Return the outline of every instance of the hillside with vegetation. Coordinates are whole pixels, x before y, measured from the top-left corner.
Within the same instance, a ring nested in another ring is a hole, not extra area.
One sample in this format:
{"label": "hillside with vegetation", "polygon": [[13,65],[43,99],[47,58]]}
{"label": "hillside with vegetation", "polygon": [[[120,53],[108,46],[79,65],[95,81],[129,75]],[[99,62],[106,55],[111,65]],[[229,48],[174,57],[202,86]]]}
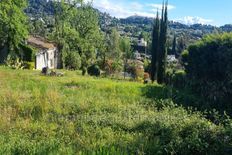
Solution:
{"label": "hillside with vegetation", "polygon": [[[149,49],[148,52],[150,52],[151,44],[151,33],[153,26],[152,26],[154,22],[154,18],[144,17],[135,15],[130,17],[124,18],[119,19],[111,16],[107,13],[105,13],[93,8],[96,13],[98,17],[100,27],[104,32],[109,33],[112,28],[117,28],[117,30],[121,36],[130,37],[132,44],[135,44],[136,40],[141,37],[145,38],[149,45]],[[192,25],[186,25],[176,21],[169,21],[168,34],[168,45],[170,54],[174,54],[171,51],[173,36],[176,35],[177,37],[177,42],[179,50],[182,50],[182,48],[187,48],[191,44],[209,34],[213,33],[232,32],[232,26],[229,24],[220,27],[209,25],[196,24]],[[45,23],[44,27],[49,26],[49,27],[53,25],[51,21],[52,21],[52,17],[55,13],[54,7],[52,1],[40,0],[29,0],[29,5],[25,12],[34,19],[39,21],[39,20],[43,19]]]}
{"label": "hillside with vegetation", "polygon": [[[22,155],[29,154],[104,154],[139,154],[211,154],[226,155],[232,154],[232,109],[231,105],[232,97],[232,41],[231,24],[220,27],[199,24],[187,25],[168,20],[168,1],[164,3],[161,12],[157,12],[155,18],[134,16],[123,19],[118,19],[94,9],[91,3],[85,3],[81,0],[64,1],[28,0],[0,0],[0,154]],[[140,46],[141,51],[136,51],[134,46]]]}

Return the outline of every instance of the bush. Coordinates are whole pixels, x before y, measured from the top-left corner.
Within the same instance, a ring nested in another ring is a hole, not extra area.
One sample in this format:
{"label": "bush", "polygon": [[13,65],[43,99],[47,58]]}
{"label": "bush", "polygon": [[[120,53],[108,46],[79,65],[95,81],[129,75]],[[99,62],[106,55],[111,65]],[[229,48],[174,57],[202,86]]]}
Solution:
{"label": "bush", "polygon": [[24,69],[26,69],[33,70],[35,67],[35,63],[33,62],[25,62],[23,63]]}
{"label": "bush", "polygon": [[184,67],[186,67],[188,63],[188,59],[189,53],[187,50],[184,50],[181,55],[181,61],[183,62],[181,62]]}
{"label": "bush", "polygon": [[181,70],[173,71],[175,70],[170,70],[166,72],[166,84],[174,86],[176,88],[184,88],[186,85],[186,75],[185,71]]}
{"label": "bush", "polygon": [[185,87],[186,83],[185,80],[186,82],[186,75],[185,71],[181,70],[177,71],[176,71],[173,76],[172,79],[172,80],[174,87],[178,88],[182,88]]}
{"label": "bush", "polygon": [[15,58],[10,55],[8,55],[7,60],[5,62],[7,66],[12,68],[13,69],[24,69],[23,60],[22,62],[19,58]]}
{"label": "bush", "polygon": [[71,70],[76,70],[80,69],[81,65],[81,58],[79,54],[80,53],[74,52],[68,52],[66,56],[65,57],[64,61],[65,65],[65,68]]}
{"label": "bush", "polygon": [[96,77],[100,76],[100,69],[98,65],[93,65],[89,67],[88,68],[88,74],[92,76],[98,76]]}
{"label": "bush", "polygon": [[222,111],[226,110],[230,110],[231,115],[232,111],[230,107],[232,96],[232,63],[231,59],[232,57],[232,33],[225,33],[223,34],[210,35],[204,38],[200,41],[193,45],[188,48],[188,54],[183,54],[188,57],[184,59],[187,61],[185,66],[187,75],[190,80],[189,83],[192,89],[196,92],[203,96],[209,102],[215,107]]}
{"label": "bush", "polygon": [[105,60],[107,61],[103,64],[106,66],[103,67],[107,75],[109,75],[121,72],[123,70],[123,66],[121,61],[109,60]]}

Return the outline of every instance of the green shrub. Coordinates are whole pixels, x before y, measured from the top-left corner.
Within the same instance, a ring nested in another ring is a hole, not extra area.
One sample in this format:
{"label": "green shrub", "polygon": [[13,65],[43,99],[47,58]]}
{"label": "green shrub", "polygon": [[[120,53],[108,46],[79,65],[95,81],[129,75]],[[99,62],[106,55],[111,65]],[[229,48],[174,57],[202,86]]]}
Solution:
{"label": "green shrub", "polygon": [[67,54],[64,59],[65,67],[66,68],[70,70],[76,70],[80,69],[81,65],[81,58],[78,52],[73,51],[71,52],[67,52]]}
{"label": "green shrub", "polygon": [[26,69],[33,70],[35,67],[35,63],[33,62],[25,62],[23,63],[24,69]]}
{"label": "green shrub", "polygon": [[96,77],[100,76],[101,72],[99,66],[97,65],[93,65],[89,67],[88,68],[88,74],[92,76],[98,76]]}
{"label": "green shrub", "polygon": [[186,67],[188,63],[188,58],[189,54],[188,50],[184,50],[181,54],[181,61],[183,62],[181,62],[184,67]]}
{"label": "green shrub", "polygon": [[232,96],[232,63],[231,59],[232,57],[232,33],[225,33],[223,34],[218,34],[210,35],[205,37],[200,41],[195,44],[190,46],[188,49],[189,54],[183,54],[188,57],[184,59],[186,59],[186,67],[186,71],[189,81],[190,87],[191,85],[192,90],[196,92],[206,99],[214,107],[222,111],[227,110],[232,114],[231,106]]}
{"label": "green shrub", "polygon": [[186,75],[185,71],[181,70],[179,70],[175,72],[172,78],[172,80],[174,87],[178,88],[182,88],[185,87],[186,83]]}
{"label": "green shrub", "polygon": [[168,70],[166,73],[166,84],[173,86],[176,88],[183,88],[187,85],[186,80],[186,75],[185,71],[181,70],[173,71],[175,70]]}
{"label": "green shrub", "polygon": [[7,66],[12,68],[13,69],[23,69],[24,68],[23,61],[18,58],[15,58],[10,55],[8,55],[7,60],[5,62]]}

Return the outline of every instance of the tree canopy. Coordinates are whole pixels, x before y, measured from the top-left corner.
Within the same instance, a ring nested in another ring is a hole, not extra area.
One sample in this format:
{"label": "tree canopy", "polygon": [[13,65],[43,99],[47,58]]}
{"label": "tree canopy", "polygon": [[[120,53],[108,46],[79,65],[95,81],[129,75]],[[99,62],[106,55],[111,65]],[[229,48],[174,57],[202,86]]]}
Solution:
{"label": "tree canopy", "polygon": [[23,57],[23,53],[20,49],[20,44],[24,44],[24,42],[28,34],[27,25],[27,17],[24,12],[24,8],[25,9],[27,5],[27,1],[25,0],[16,1],[14,0],[1,0],[0,3],[0,40],[1,44],[0,46],[2,50],[1,51],[1,57],[3,62],[4,60],[9,53],[12,57],[20,56],[18,57]]}

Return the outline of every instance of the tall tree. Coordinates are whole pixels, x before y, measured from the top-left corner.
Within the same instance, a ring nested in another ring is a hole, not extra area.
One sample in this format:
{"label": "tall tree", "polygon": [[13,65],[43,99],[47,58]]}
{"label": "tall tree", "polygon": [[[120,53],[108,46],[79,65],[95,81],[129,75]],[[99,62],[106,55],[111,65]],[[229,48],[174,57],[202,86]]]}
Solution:
{"label": "tall tree", "polygon": [[111,51],[108,51],[108,55],[110,59],[115,60],[121,59],[122,53],[120,49],[120,35],[116,29],[117,28],[113,28],[110,35],[109,50]]}
{"label": "tall tree", "polygon": [[158,45],[159,41],[160,24],[159,13],[157,9],[157,15],[155,20],[154,23],[152,35],[152,47],[151,52],[152,56],[151,67],[152,65],[151,74],[151,79],[153,83],[157,78],[157,71],[158,59],[159,43]]}
{"label": "tall tree", "polygon": [[166,42],[167,44],[167,34],[168,18],[168,11],[167,13],[168,2],[166,2],[165,5],[163,3],[162,13],[160,27],[160,33],[159,44],[160,46],[158,54],[159,55],[158,62],[158,67],[157,78],[157,82],[161,84],[164,83],[165,78],[167,55]]}
{"label": "tall tree", "polygon": [[178,42],[177,47],[177,51],[176,56],[180,57],[181,53],[186,49],[186,43],[185,38],[181,37],[180,37],[177,42]]}
{"label": "tall tree", "polygon": [[[78,34],[72,26],[71,28],[70,22],[72,18],[73,16],[74,18],[74,13],[77,8],[78,5],[82,4],[82,0],[62,0],[58,1],[54,1],[53,4],[54,10],[55,28],[53,33],[51,37],[58,45],[59,53],[59,68],[63,68],[64,65],[63,60],[65,56],[66,51],[67,53],[66,49],[70,49],[68,48],[70,47],[66,48],[70,42],[71,41],[66,39],[68,38],[72,40],[72,41],[76,40],[77,36],[79,36]],[[71,39],[70,36],[69,37],[70,33],[74,34],[76,35],[73,35],[75,39]],[[76,44],[75,42],[74,46]]]}
{"label": "tall tree", "polygon": [[71,23],[72,27],[74,27],[79,34],[80,36],[80,42],[78,45],[78,50],[80,54],[88,63],[82,64],[82,67],[87,67],[95,62],[96,58],[96,54],[98,54],[103,51],[99,50],[104,50],[102,44],[104,37],[101,32],[99,24],[98,16],[96,12],[92,7],[90,4],[84,4],[76,10],[75,15],[72,19]]}
{"label": "tall tree", "polygon": [[166,47],[167,41],[167,35],[168,17],[167,9],[168,5],[168,2],[164,3],[166,4],[163,3],[162,11],[161,15],[161,19],[159,19],[159,15],[157,10],[157,16],[155,20],[153,29],[152,38],[152,60],[151,81],[152,79],[153,83],[156,78],[158,83],[163,83],[165,78],[166,66],[167,51]]}
{"label": "tall tree", "polygon": [[107,51],[106,56],[108,61],[109,60],[111,63],[111,69],[110,74],[114,72],[116,72],[121,71],[123,62],[122,57],[123,56],[122,52],[120,48],[120,35],[116,29],[117,28],[113,28],[110,33],[109,36],[107,43]]}
{"label": "tall tree", "polygon": [[174,36],[172,46],[172,54],[176,55],[176,35],[174,33]]}
{"label": "tall tree", "polygon": [[2,58],[3,61],[8,54],[9,54],[13,57],[22,57],[23,55],[22,50],[20,50],[20,44],[24,44],[24,42],[28,34],[27,25],[26,27],[27,19],[27,18],[24,12],[24,8],[25,9],[27,5],[27,1],[25,0],[15,1],[17,0],[1,0],[0,3],[0,42],[3,44],[1,45],[3,49],[0,56],[4,58]]}
{"label": "tall tree", "polygon": [[132,53],[130,40],[128,38],[124,37],[120,39],[120,50],[121,50],[123,54],[124,64],[124,77],[125,79],[126,71],[126,66],[128,62],[128,59],[132,58],[133,53]]}

